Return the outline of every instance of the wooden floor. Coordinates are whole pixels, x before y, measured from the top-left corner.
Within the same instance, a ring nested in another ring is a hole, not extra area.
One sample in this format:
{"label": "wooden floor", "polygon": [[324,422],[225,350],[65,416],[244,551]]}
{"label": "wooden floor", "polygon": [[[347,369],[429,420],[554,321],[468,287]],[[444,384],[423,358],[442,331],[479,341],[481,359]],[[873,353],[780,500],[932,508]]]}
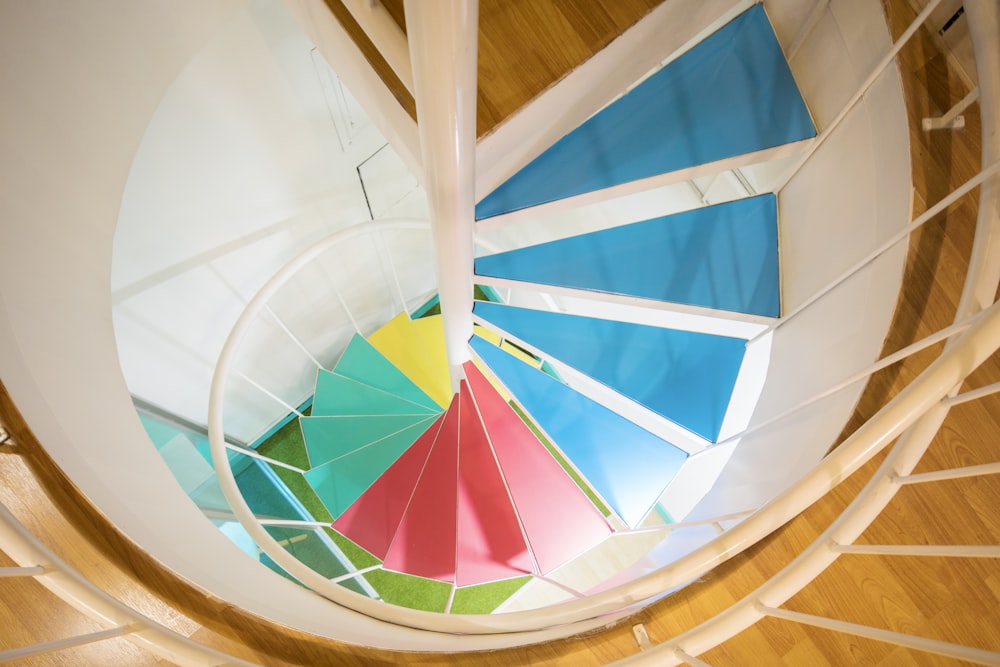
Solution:
{"label": "wooden floor", "polygon": [[[637,652],[630,625],[644,622],[654,642],[668,638],[709,617],[756,588],[813,540],[855,495],[879,461],[872,462],[807,511],[767,539],[694,584],[611,629],[587,636],[533,647],[475,655],[402,655],[333,643],[272,625],[201,593],[164,570],[110,526],[65,479],[24,425],[4,392],[0,391],[0,417],[18,444],[0,447],[0,500],[38,536],[104,589],[172,628],[241,657],[269,665],[573,665],[597,665]],[[1000,651],[1000,565],[994,560],[845,556],[785,606],[791,609]],[[901,64],[910,111],[914,185],[917,191],[917,213],[978,171],[979,119],[976,104],[966,112],[967,126],[962,132],[922,133],[919,118],[945,109],[965,95],[964,85],[923,33],[902,53]],[[886,354],[951,323],[971,245],[977,191],[927,225],[911,242],[904,292],[885,349]],[[905,488],[861,539],[870,543],[1000,544],[1000,478],[993,476]],[[767,619],[699,658],[713,665],[943,665],[955,662],[844,635]],[[0,580],[0,650],[92,630],[93,626],[31,583]],[[996,461],[1000,430],[1000,396],[954,408],[918,472]],[[156,665],[152,657],[120,639],[13,665]],[[870,382],[850,427],[860,424],[928,364],[939,349],[931,349],[881,373]],[[900,33],[913,15],[906,0],[888,0],[894,32]],[[970,387],[1000,381],[1000,359],[994,357],[970,379]],[[535,94],[527,91],[520,102],[496,103],[497,119]],[[482,22],[505,20],[489,13],[504,10],[483,0]],[[576,36],[594,33],[587,24],[568,24]],[[479,98],[504,99],[504,95],[486,90]],[[490,126],[493,110],[480,126]]]}

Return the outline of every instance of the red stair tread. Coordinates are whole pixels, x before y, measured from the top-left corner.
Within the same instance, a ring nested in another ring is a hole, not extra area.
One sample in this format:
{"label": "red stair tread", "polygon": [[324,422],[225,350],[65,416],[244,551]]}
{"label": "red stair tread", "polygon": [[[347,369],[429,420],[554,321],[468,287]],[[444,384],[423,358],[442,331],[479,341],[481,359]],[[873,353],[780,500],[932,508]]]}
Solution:
{"label": "red stair tread", "polygon": [[460,403],[454,400],[445,415],[440,431],[428,457],[423,472],[418,481],[383,563],[384,568],[448,582],[454,582],[456,567],[456,502],[458,479],[459,416]]}
{"label": "red stair tread", "polygon": [[498,393],[473,363],[467,362],[464,367],[471,391],[513,498],[530,547],[541,572],[545,574],[594,546],[610,534],[611,530],[605,519],[534,435],[530,429]]}
{"label": "red stair tread", "polygon": [[467,384],[462,382],[459,398],[460,412],[460,430],[457,532],[458,539],[456,585],[464,586],[531,574],[532,564],[514,508]]}
{"label": "red stair tread", "polygon": [[385,558],[432,448],[444,420],[443,414],[401,455],[399,459],[362,494],[333,524],[334,528],[380,559]]}

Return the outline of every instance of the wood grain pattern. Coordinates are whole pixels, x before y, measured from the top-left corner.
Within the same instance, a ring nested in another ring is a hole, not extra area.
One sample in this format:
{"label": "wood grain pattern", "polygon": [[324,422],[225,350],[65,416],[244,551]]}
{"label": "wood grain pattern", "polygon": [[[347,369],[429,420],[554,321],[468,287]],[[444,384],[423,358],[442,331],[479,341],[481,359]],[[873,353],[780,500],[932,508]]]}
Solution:
{"label": "wood grain pattern", "polygon": [[[502,121],[603,48],[663,0],[479,0],[478,88],[477,101],[477,136],[482,137],[490,132]],[[326,0],[327,4],[398,99],[413,101],[394,75],[385,76],[388,69],[381,57],[373,53],[373,47],[339,0]],[[405,32],[403,0],[384,0],[382,4]],[[412,107],[403,104],[412,117],[416,117]]]}
{"label": "wood grain pattern", "polygon": [[[0,448],[0,456],[0,499],[31,529],[63,557],[106,590],[172,628],[237,656],[269,665],[573,665],[598,665],[637,652],[630,625],[644,622],[654,642],[666,640],[727,607],[776,573],[829,525],[875,470],[879,457],[774,534],[685,589],[611,628],[582,637],[512,650],[470,655],[401,654],[340,644],[279,627],[222,603],[171,574],[110,526],[51,461],[0,386],[0,419],[17,439],[17,446]],[[995,560],[845,556],[789,602],[788,608],[1000,651],[1000,569]],[[482,0],[481,70],[488,68],[480,95],[490,100],[480,105],[480,133],[525,103],[566,71],[548,61],[573,62],[637,18],[649,2],[586,3]],[[979,170],[979,118],[976,104],[966,112],[966,130],[923,134],[919,118],[947,108],[965,94],[965,86],[926,35],[921,35],[901,53],[900,61],[909,109],[913,174],[918,213]],[[979,193],[973,192],[911,238],[905,284],[884,353],[889,353],[951,323],[970,250]],[[1000,543],[1000,478],[996,476],[920,485],[904,489],[861,539],[869,543]],[[711,665],[953,665],[954,661],[833,632],[767,619],[700,657]],[[918,472],[996,461],[1000,428],[1000,396],[954,408]],[[42,641],[53,634],[43,621],[54,614],[41,594],[27,612],[25,596],[0,580],[0,625],[19,641]],[[844,436],[868,418],[935,357],[936,347],[883,371],[870,381]],[[34,664],[155,664],[148,655],[98,652],[119,650],[109,641],[90,648],[84,657],[48,657]],[[894,33],[899,34],[914,14],[905,0],[887,0]],[[1000,380],[1000,360],[995,356],[968,379],[969,388]],[[394,0],[385,4],[400,17],[401,4]],[[530,86],[521,81],[528,71],[538,78]]]}

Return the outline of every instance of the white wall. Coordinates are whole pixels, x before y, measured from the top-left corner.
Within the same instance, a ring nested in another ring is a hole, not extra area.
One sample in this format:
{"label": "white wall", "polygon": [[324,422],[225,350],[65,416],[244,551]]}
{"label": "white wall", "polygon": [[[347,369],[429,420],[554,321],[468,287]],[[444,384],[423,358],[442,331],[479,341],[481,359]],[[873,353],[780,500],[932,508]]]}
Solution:
{"label": "white wall", "polygon": [[[113,318],[122,366],[130,390],[139,397],[189,421],[206,424],[208,391],[218,354],[237,316],[262,283],[303,248],[338,229],[369,220],[369,200],[376,216],[397,213],[401,198],[410,195],[406,212],[427,217],[421,189],[364,113],[279,3],[254,0],[241,9],[201,49],[169,87],[149,123],[132,164],[121,207],[112,258]],[[350,317],[339,305],[340,296],[347,302],[355,320],[369,331],[401,309],[387,263],[430,266],[424,247],[398,248],[392,257],[368,239],[327,258],[328,273],[313,271],[301,290],[286,290],[270,304],[283,323],[264,318],[254,327],[236,366],[281,400],[276,400],[247,382],[234,381],[227,395],[226,428],[231,437],[251,442],[312,394],[317,362],[330,367],[355,329]],[[408,297],[431,289],[432,270],[424,270],[422,280],[408,283]],[[362,164],[368,193],[363,190],[357,167]],[[299,340],[301,346],[281,328],[282,324]]]}
{"label": "white wall", "polygon": [[[865,97],[779,194],[779,219],[783,313],[791,311],[909,222],[911,190],[908,127],[897,68],[891,64]],[[768,378],[750,426],[761,423],[872,364],[877,359],[896,304],[906,253],[905,241],[775,332]],[[834,442],[857,402],[865,384],[858,383],[741,441],[713,490],[688,518],[694,520],[758,507],[815,465]],[[789,63],[821,133],[891,47],[880,5],[866,0],[833,0]],[[808,14],[809,7],[792,0],[765,1],[781,43],[787,50]]]}
{"label": "white wall", "polygon": [[197,52],[245,8],[244,2],[179,3],[172,0],[93,0],[87,3],[37,0],[0,3],[0,90],[4,91],[0,107],[0,230],[4,259],[0,264],[0,377],[36,436],[87,497],[132,540],[180,576],[235,606],[305,631],[365,645],[423,650],[497,645],[493,640],[470,637],[443,637],[389,625],[335,606],[277,575],[242,552],[197,511],[146,436],[131,401],[119,364],[112,322],[112,240],[131,165],[148,125],[170,84]]}

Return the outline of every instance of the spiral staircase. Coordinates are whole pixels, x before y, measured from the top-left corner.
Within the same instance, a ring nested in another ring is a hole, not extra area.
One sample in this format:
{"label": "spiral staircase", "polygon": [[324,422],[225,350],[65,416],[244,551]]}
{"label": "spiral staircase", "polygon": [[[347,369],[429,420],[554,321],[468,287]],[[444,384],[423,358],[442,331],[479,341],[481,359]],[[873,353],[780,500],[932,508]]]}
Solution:
{"label": "spiral staircase", "polygon": [[[616,531],[638,529],[655,509],[688,455],[661,434],[680,432],[711,445],[723,440],[726,411],[741,364],[746,340],[480,301],[472,311],[478,326],[470,344],[475,359],[464,363],[453,393],[444,330],[437,316],[413,319],[405,311],[369,336],[354,335],[330,370],[319,369],[309,414],[297,414],[306,461],[302,475],[333,519],[328,525],[379,561],[348,573],[321,573],[329,580],[369,597],[376,589],[356,584],[374,571],[403,573],[452,585],[443,611],[450,612],[458,590],[528,576],[540,579]],[[672,216],[478,258],[476,281],[542,292],[555,288],[617,294],[777,318],[777,248],[764,243],[754,276],[759,289],[744,290],[734,304],[710,289],[655,294],[641,293],[657,274],[657,241],[675,242],[668,231],[709,222]],[[572,188],[529,195],[529,203],[518,203],[518,187],[498,209],[481,208],[483,215],[517,213],[538,204],[587,194]],[[550,185],[566,167],[557,160],[547,168],[545,154],[510,181]],[[295,553],[296,531],[281,523],[291,518],[272,516],[260,524],[282,549]],[[735,281],[719,274],[710,244],[694,252],[708,267],[684,267],[709,285]],[[631,405],[663,428],[655,435],[606,405]],[[626,286],[614,272],[594,272],[591,267],[620,265],[622,257],[637,258],[624,278],[639,278]],[[639,173],[598,187],[616,187],[651,175]],[[672,658],[702,665],[685,650],[673,648]],[[253,514],[274,514],[253,506],[252,490],[242,494]],[[660,373],[649,372],[663,356],[675,361]],[[627,452],[606,443],[621,441],[635,443]],[[283,569],[280,556],[271,560],[276,569]],[[542,662],[522,655],[512,660]],[[608,125],[623,124],[611,114]],[[985,652],[970,659],[993,659]],[[764,196],[766,211],[776,209]],[[769,616],[781,611],[767,605]]]}

